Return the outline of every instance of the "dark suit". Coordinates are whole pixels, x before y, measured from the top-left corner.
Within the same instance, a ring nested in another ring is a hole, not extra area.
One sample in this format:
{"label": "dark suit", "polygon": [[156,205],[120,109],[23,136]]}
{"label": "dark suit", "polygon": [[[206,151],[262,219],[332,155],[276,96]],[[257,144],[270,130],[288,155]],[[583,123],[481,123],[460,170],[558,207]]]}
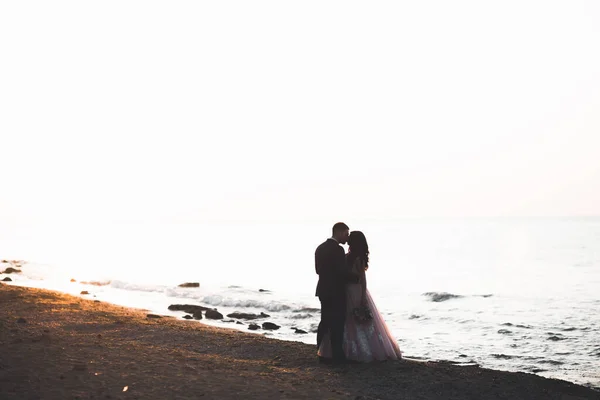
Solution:
{"label": "dark suit", "polygon": [[316,294],[319,298],[321,303],[321,320],[318,328],[317,337],[317,346],[320,346],[322,340],[326,333],[330,333],[333,357],[336,361],[345,359],[343,348],[343,339],[346,311],[346,294],[345,289],[346,283],[357,279],[350,277],[348,269],[346,266],[344,249],[333,239],[329,239],[318,246],[315,252],[315,264],[316,272],[319,276],[319,280],[317,285]]}

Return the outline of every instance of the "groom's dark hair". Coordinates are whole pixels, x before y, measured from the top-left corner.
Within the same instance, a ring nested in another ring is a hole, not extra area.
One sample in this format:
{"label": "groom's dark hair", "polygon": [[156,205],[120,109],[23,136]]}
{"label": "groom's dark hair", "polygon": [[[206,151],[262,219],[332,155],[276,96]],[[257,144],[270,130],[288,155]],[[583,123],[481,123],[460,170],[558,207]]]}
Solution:
{"label": "groom's dark hair", "polygon": [[342,222],[337,222],[339,223],[334,224],[332,230],[332,235],[335,236],[336,232],[339,232],[349,230],[349,228],[346,224]]}

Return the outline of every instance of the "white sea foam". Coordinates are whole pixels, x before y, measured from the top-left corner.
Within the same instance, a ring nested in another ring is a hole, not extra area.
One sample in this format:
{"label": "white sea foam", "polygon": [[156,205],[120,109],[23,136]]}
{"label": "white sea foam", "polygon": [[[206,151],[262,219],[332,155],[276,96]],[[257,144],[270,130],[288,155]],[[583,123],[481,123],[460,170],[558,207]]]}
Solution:
{"label": "white sea foam", "polygon": [[219,306],[233,308],[249,308],[262,309],[270,311],[283,311],[290,310],[293,306],[274,301],[267,301],[255,299],[247,299],[243,300],[235,298],[221,296],[221,295],[204,296],[201,301],[205,304],[215,306]]}

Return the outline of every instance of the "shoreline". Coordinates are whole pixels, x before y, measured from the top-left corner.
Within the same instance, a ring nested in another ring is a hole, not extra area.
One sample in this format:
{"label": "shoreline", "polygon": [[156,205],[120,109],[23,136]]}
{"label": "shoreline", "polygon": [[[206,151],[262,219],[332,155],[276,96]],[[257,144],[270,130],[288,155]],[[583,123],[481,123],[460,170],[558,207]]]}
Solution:
{"label": "shoreline", "polygon": [[600,392],[569,382],[541,377],[533,374],[498,371],[472,366],[457,366],[450,363],[403,361],[334,367],[318,364],[314,346],[299,342],[283,341],[241,331],[194,323],[168,316],[148,318],[146,312],[48,290],[0,284],[0,398],[7,399],[93,399],[162,399],[166,398],[189,399],[203,398],[347,399],[600,399]]}

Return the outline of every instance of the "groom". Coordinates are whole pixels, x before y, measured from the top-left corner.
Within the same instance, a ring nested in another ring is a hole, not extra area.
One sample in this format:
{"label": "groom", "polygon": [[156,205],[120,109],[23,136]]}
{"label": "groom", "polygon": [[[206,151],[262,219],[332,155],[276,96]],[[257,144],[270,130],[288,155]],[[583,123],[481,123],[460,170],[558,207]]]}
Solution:
{"label": "groom", "polygon": [[346,296],[345,285],[349,282],[355,282],[357,278],[351,278],[346,266],[344,249],[339,245],[347,242],[349,235],[349,226],[339,221],[332,227],[332,237],[317,247],[315,254],[315,268],[319,278],[316,293],[321,303],[321,318],[317,334],[317,347],[319,347],[326,333],[330,332],[333,359],[334,363],[342,363],[346,361],[343,349],[343,341],[346,310]]}

